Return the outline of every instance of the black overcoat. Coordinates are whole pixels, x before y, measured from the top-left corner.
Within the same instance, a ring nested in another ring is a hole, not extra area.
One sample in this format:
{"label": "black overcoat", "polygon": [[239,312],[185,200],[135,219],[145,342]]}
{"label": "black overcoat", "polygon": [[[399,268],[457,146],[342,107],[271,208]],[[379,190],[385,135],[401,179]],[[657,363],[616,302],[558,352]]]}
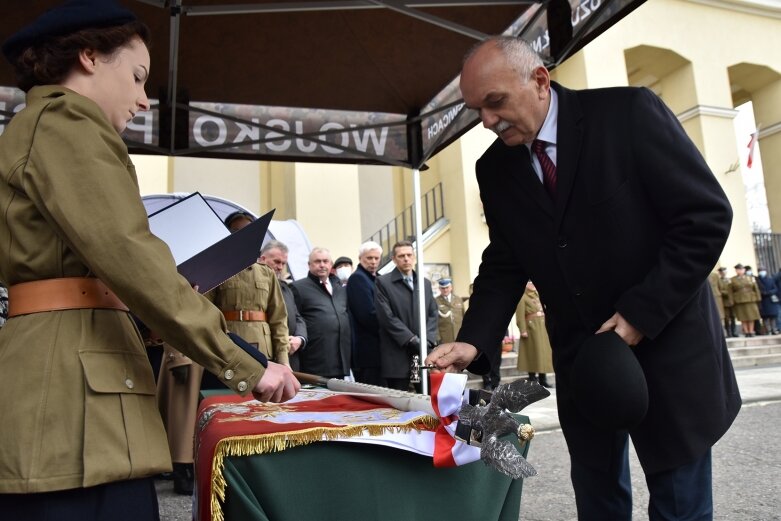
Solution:
{"label": "black overcoat", "polygon": [[375,277],[359,264],[355,271],[350,277],[345,288],[347,293],[348,307],[352,324],[353,342],[352,362],[354,368],[380,368],[380,352],[379,325],[374,303],[375,287]]}
{"label": "black overcoat", "polygon": [[286,307],[288,319],[288,329],[291,336],[303,337],[303,345],[294,354],[289,356],[289,363],[294,371],[300,371],[300,357],[306,347],[307,335],[306,323],[303,317],[298,310],[295,301],[295,297],[288,283],[280,281],[280,286]]}
{"label": "black overcoat", "polygon": [[318,278],[309,273],[306,277],[296,281],[291,285],[297,308],[305,320],[308,334],[306,347],[300,356],[301,371],[328,377],[341,377],[349,374],[350,366],[351,334],[347,306],[346,292],[335,275],[329,278],[333,292],[333,297],[320,284]]}
{"label": "black overcoat", "polygon": [[[621,88],[574,91],[552,84],[559,96],[557,139],[558,196],[554,205],[533,170],[527,146],[507,147],[498,139],[477,162],[476,171],[490,236],[474,286],[474,292],[458,338],[484,351],[497,349],[528,278],[532,278],[542,297],[554,357],[559,417],[572,456],[587,465],[603,469],[614,433],[596,428],[574,408],[570,387],[571,365],[581,343],[617,311],[646,336],[634,350],[647,378],[650,400],[647,418],[630,432],[644,471],[652,473],[682,465],[702,455],[728,428],[742,404],[716,309],[706,280],[721,252],[731,228],[732,210],[722,188],[679,123],[663,102],[647,89]],[[486,370],[481,356],[470,367],[477,372]]]}
{"label": "black overcoat", "polygon": [[[383,378],[408,378],[410,373],[411,356],[418,353],[409,350],[405,345],[414,336],[419,336],[419,297],[405,283],[398,268],[389,273],[376,278],[375,307],[379,324],[381,373]],[[426,328],[427,342],[432,343],[437,340],[437,306],[434,299],[430,281],[424,278],[426,314]],[[420,288],[417,274],[413,272],[415,289]]]}

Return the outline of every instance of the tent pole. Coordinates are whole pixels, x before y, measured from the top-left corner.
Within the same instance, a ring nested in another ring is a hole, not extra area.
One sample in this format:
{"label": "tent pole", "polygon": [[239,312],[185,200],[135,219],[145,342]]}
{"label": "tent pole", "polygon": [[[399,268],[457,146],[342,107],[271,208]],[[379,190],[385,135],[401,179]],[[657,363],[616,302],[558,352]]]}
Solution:
{"label": "tent pole", "polygon": [[[415,225],[416,265],[416,271],[418,279],[417,292],[420,347],[420,363],[422,364],[427,355],[427,327],[425,297],[424,261],[422,223],[422,219],[420,205],[421,194],[420,175],[420,168],[413,168],[413,209]],[[429,389],[428,374],[421,374],[421,389],[423,394],[428,394]]]}

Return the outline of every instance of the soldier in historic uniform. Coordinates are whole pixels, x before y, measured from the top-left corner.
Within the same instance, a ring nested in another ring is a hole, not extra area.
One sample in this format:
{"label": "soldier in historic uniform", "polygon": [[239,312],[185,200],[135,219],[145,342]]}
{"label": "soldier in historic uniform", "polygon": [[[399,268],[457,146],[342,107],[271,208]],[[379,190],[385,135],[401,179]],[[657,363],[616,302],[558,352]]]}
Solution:
{"label": "soldier in historic uniform", "polygon": [[735,317],[733,308],[734,304],[730,289],[730,279],[726,274],[727,268],[723,267],[718,268],[719,278],[718,285],[720,293],[722,297],[722,302],[724,310],[724,315],[723,322],[727,337],[734,337],[738,335],[735,329]]}
{"label": "soldier in historic uniform", "polygon": [[722,322],[724,321],[725,315],[723,300],[721,292],[719,285],[720,277],[718,272],[714,271],[709,275],[708,280],[719,315]]}
{"label": "soldier in historic uniform", "polygon": [[[204,295],[221,310],[226,320],[228,329],[259,349],[268,359],[289,366],[288,359],[289,340],[286,308],[279,283],[273,270],[266,265],[255,263]],[[224,388],[221,382],[172,346],[165,344],[163,359],[158,380],[158,402],[166,427],[173,465],[174,492],[185,495],[193,494],[193,440],[200,389]],[[243,212],[234,212],[225,219],[225,224],[233,234],[255,220],[252,216]]]}
{"label": "soldier in historic uniform", "polygon": [[744,336],[749,337],[755,336],[755,321],[760,319],[760,315],[757,303],[762,299],[757,285],[753,277],[746,275],[746,268],[740,263],[735,266],[736,276],[731,278],[730,285],[730,292],[733,303],[733,311],[737,319],[741,322],[741,326]]}
{"label": "soldier in historic uniform", "polygon": [[452,280],[449,278],[443,278],[438,281],[440,291],[440,295],[435,298],[438,309],[438,323],[439,343],[454,342],[459,329],[460,329],[464,312],[464,306],[462,298],[452,293]]}
{"label": "soldier in historic uniform", "polygon": [[518,370],[528,372],[530,381],[538,381],[543,386],[549,388],[553,387],[547,380],[547,373],[553,372],[552,351],[545,323],[545,315],[538,291],[530,280],[516,310],[516,322],[521,336],[517,364]]}

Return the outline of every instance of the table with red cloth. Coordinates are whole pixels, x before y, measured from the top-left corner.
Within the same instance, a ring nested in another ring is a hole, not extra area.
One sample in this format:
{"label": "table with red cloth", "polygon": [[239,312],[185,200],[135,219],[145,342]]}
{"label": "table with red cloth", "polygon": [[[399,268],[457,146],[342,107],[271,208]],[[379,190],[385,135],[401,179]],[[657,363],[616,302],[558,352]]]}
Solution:
{"label": "table with red cloth", "polygon": [[[440,518],[518,521],[522,480],[513,480],[487,467],[480,461],[452,468],[434,468],[431,457],[415,446],[419,440],[435,431],[439,423],[436,418],[419,411],[407,412],[323,389],[303,389],[294,400],[282,404],[264,403],[234,395],[208,396],[200,403],[196,433],[196,479],[195,516],[197,520],[259,520],[263,521],[348,520],[407,521]],[[519,449],[526,455],[528,443]]]}

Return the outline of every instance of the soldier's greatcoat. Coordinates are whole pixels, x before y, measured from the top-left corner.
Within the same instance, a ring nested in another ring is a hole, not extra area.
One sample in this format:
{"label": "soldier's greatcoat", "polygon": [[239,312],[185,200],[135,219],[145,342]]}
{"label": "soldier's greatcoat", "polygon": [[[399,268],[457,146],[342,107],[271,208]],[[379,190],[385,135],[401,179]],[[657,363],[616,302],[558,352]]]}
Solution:
{"label": "soldier's greatcoat", "polygon": [[445,343],[454,342],[459,329],[460,329],[464,313],[464,308],[463,299],[452,293],[450,295],[450,301],[443,295],[437,296],[435,300],[438,308],[438,321],[439,343]]}
{"label": "soldier's greatcoat", "polygon": [[[15,115],[0,138],[0,279],[10,286],[24,282],[63,277],[98,277],[152,330],[222,379],[231,389],[249,392],[262,376],[263,366],[235,346],[225,333],[226,325],[220,312],[178,275],[169,248],[149,231],[147,216],[140,199],[136,175],[125,144],[95,102],[57,85],[31,88],[27,96],[27,107]],[[0,397],[0,493],[31,493],[83,487],[148,476],[170,469],[170,458],[164,430],[155,402],[155,383],[141,337],[129,313],[117,310],[79,309],[36,313],[10,318],[0,332]]]}
{"label": "soldier's greatcoat", "polygon": [[542,304],[537,290],[532,290],[527,288],[516,309],[516,322],[521,334],[517,364],[517,370],[538,373],[553,373],[552,351],[545,323],[545,318]]}

